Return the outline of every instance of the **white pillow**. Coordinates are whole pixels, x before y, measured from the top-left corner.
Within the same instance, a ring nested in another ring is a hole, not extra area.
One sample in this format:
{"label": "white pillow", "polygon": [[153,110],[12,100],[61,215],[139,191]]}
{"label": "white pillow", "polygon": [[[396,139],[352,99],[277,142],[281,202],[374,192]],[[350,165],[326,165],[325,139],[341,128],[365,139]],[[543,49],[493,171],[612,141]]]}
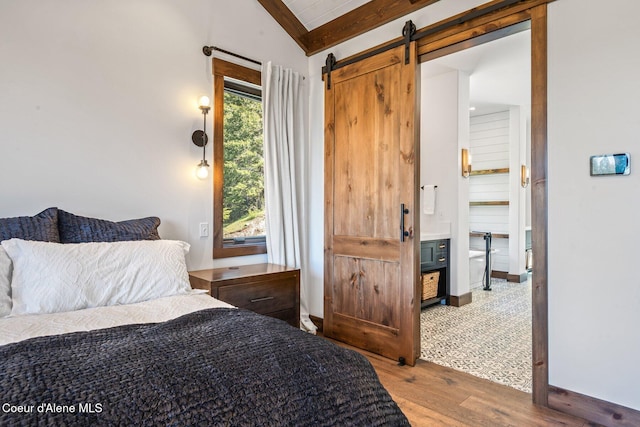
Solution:
{"label": "white pillow", "polygon": [[65,244],[10,239],[1,243],[13,262],[13,274],[11,284],[13,304],[11,315],[61,312],[93,307],[134,303],[161,297],[191,292],[184,255],[189,251],[189,243],[168,240]]}
{"label": "white pillow", "polygon": [[0,245],[0,318],[8,316],[11,312],[12,307],[11,294],[11,287],[12,265],[11,260],[4,249]]}

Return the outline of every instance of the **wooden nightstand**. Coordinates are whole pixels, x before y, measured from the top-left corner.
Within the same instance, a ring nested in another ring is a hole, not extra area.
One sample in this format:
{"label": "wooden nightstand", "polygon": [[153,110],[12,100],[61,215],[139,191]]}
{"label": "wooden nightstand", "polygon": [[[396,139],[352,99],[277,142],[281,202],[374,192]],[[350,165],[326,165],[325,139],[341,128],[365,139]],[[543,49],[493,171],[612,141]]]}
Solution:
{"label": "wooden nightstand", "polygon": [[218,299],[238,307],[248,309],[255,312],[284,320],[294,326],[299,328],[300,286],[300,270],[274,264],[255,264],[242,266],[194,271],[189,272],[189,277],[192,288],[207,290],[210,295]]}

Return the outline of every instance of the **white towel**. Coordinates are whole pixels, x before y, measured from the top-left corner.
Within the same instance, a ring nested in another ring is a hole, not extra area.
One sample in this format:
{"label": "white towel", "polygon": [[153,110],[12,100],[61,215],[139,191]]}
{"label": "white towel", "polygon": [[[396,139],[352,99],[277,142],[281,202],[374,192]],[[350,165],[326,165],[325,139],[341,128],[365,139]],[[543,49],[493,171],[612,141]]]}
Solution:
{"label": "white towel", "polygon": [[423,191],[423,213],[427,215],[432,215],[435,213],[436,191],[436,185],[425,185]]}

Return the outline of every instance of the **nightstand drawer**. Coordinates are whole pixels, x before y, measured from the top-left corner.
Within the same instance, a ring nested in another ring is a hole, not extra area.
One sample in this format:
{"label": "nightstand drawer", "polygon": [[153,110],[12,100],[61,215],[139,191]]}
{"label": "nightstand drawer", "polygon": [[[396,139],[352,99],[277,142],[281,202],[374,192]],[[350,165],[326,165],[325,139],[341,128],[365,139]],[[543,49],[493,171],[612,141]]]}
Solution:
{"label": "nightstand drawer", "polygon": [[192,288],[206,290],[211,296],[241,308],[284,320],[293,326],[299,327],[299,309],[300,301],[299,290],[300,270],[273,264],[255,264],[242,266],[194,271],[189,273],[189,277]]}
{"label": "nightstand drawer", "polygon": [[294,303],[296,299],[296,282],[294,278],[283,280],[275,280],[256,282],[249,282],[242,284],[220,287],[218,291],[219,299],[241,308],[245,308],[263,314],[267,314],[287,309],[294,308]]}

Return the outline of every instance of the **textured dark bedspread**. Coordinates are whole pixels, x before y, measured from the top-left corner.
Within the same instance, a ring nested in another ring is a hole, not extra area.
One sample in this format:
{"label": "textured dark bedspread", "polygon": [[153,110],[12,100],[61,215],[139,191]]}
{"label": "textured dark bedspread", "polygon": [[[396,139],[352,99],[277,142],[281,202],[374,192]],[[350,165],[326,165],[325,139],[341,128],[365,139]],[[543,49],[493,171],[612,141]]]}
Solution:
{"label": "textured dark bedspread", "polygon": [[383,426],[410,425],[381,384],[369,362],[361,355],[295,329],[281,321],[238,309],[211,309],[189,314],[168,322],[146,325],[130,325],[102,330],[36,338],[0,347],[0,425],[92,425],[242,426],[246,425],[267,426]]}

